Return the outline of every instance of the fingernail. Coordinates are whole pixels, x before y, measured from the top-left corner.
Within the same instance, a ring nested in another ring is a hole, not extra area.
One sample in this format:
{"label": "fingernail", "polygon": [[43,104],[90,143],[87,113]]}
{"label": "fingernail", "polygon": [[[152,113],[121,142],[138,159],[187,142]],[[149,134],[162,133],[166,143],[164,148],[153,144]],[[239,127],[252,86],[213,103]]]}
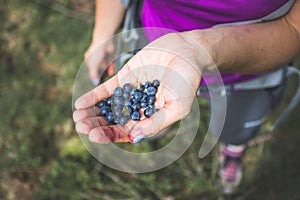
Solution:
{"label": "fingernail", "polygon": [[93,82],[92,83],[96,86],[98,85],[99,81],[100,80],[95,79],[91,81]]}
{"label": "fingernail", "polygon": [[130,134],[128,135],[130,143],[133,143],[133,136]]}
{"label": "fingernail", "polygon": [[139,136],[137,136],[137,137],[133,139],[133,144],[136,144],[142,141],[145,137],[146,136],[141,135]]}

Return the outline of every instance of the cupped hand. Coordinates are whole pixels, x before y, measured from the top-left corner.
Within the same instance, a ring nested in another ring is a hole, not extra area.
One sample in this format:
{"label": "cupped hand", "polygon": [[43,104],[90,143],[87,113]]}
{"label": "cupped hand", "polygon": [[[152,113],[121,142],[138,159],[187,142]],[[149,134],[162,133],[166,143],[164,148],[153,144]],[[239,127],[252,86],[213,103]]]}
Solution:
{"label": "cupped hand", "polygon": [[[197,59],[198,50],[180,33],[174,33],[163,36],[148,45],[138,53],[114,76],[110,79],[77,99],[75,103],[75,110],[73,114],[73,118],[76,124],[77,133],[88,134],[91,141],[99,143],[120,142],[131,142],[135,143],[144,137],[156,134],[173,123],[187,116],[189,112],[201,79],[201,74],[199,68],[197,68]],[[140,82],[141,83],[155,79],[160,80],[160,85],[156,94],[156,106],[159,110],[149,118],[143,118],[139,121],[129,120],[124,126],[107,124],[104,118],[96,115],[99,111],[96,105],[98,102],[108,97],[112,96],[114,89],[119,86],[122,87],[125,83],[129,83],[133,86]]]}

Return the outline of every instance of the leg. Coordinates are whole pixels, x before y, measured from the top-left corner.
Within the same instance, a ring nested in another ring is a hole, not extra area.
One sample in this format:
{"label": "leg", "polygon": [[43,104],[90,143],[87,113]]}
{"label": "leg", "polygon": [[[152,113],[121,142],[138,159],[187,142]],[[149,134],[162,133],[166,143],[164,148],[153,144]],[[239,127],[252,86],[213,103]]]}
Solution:
{"label": "leg", "polygon": [[[224,126],[219,139],[223,145],[221,145],[220,160],[220,168],[219,172],[222,191],[227,194],[234,192],[242,178],[242,158],[247,142],[254,138],[260,127],[263,122],[263,118],[273,110],[281,97],[285,87],[285,82],[283,84],[275,88],[255,90],[249,90],[233,92],[227,94],[227,112]],[[211,133],[217,135],[218,135],[214,129],[214,123],[218,123],[219,119],[213,119],[212,124]],[[221,105],[213,105],[216,106],[223,106]]]}

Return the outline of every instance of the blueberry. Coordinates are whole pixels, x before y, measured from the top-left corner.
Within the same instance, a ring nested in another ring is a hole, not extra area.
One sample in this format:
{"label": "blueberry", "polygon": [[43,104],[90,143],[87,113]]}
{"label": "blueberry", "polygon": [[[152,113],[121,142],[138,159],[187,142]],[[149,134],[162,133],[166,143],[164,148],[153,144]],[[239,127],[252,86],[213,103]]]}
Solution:
{"label": "blueberry", "polygon": [[118,124],[122,125],[122,126],[126,124],[128,120],[128,118],[124,116],[121,118],[120,119]]}
{"label": "blueberry", "polygon": [[124,91],[129,92],[130,92],[131,88],[131,85],[129,83],[125,83],[127,84],[124,84],[123,89],[124,87]]}
{"label": "blueberry", "polygon": [[142,108],[141,107],[141,106],[139,102],[135,102],[131,107],[132,109],[136,111]]}
{"label": "blueberry", "polygon": [[133,93],[132,97],[137,100],[139,101],[142,97],[142,93],[137,91]]}
{"label": "blueberry", "polygon": [[105,105],[105,101],[101,100],[103,101],[101,101],[97,104],[99,108],[103,107]]}
{"label": "blueberry", "polygon": [[129,101],[131,101],[131,104],[133,104],[137,102],[138,102],[140,101],[134,98],[133,98]]}
{"label": "blueberry", "polygon": [[130,100],[129,99],[125,99],[124,101],[124,105],[127,106],[131,106],[132,104]]}
{"label": "blueberry", "polygon": [[147,80],[144,84],[145,89],[149,88],[151,85],[152,84],[148,81]]}
{"label": "blueberry", "polygon": [[107,113],[111,111],[110,107],[109,107],[105,105],[101,107],[99,113],[100,116],[106,116]]}
{"label": "blueberry", "polygon": [[160,84],[160,82],[159,81],[155,79],[155,81],[154,79],[151,85],[156,88],[158,88]]}
{"label": "blueberry", "polygon": [[140,83],[137,83],[136,87],[137,91],[142,92],[144,91],[145,87],[145,86]]}
{"label": "blueberry", "polygon": [[141,108],[146,108],[148,105],[148,103],[146,102],[141,102],[140,104]]}
{"label": "blueberry", "polygon": [[140,113],[138,111],[134,111],[131,115],[131,119],[136,121],[140,120]]}
{"label": "blueberry", "polygon": [[125,106],[131,106],[132,105],[132,101],[130,100],[125,100],[124,103]]}
{"label": "blueberry", "polygon": [[106,115],[106,121],[109,122],[114,122],[114,117],[112,112],[108,112]]}
{"label": "blueberry", "polygon": [[111,97],[110,97],[106,99],[106,104],[107,106],[111,106],[111,101],[112,101]]}
{"label": "blueberry", "polygon": [[[115,88],[114,93],[113,91],[113,96],[106,99],[102,101],[97,104],[100,109],[99,114],[102,116],[106,116],[106,120],[109,122],[114,122],[121,125],[125,125],[129,118],[129,117],[134,120],[140,120],[141,115],[140,115],[139,111],[142,107],[144,110],[144,115],[149,118],[152,114],[158,110],[154,107],[155,100],[155,96],[160,83],[159,81],[155,79],[151,82],[147,81],[143,84],[138,82],[135,87],[131,87],[130,83],[125,83],[122,88],[120,87]],[[111,113],[111,106],[113,107],[113,111]]]}
{"label": "blueberry", "polygon": [[124,106],[122,110],[122,113],[127,116],[131,114],[132,112],[132,108],[129,106]]}
{"label": "blueberry", "polygon": [[135,89],[137,88],[132,88],[130,92],[131,97],[137,90]]}
{"label": "blueberry", "polygon": [[148,97],[147,102],[149,105],[153,105],[155,102],[155,96],[151,96],[153,95],[149,96]]}
{"label": "blueberry", "polygon": [[148,108],[144,110],[144,113],[145,117],[149,118],[150,117],[154,114],[154,110],[152,108]]}
{"label": "blueberry", "polygon": [[126,100],[129,100],[131,96],[130,93],[125,91],[123,94],[123,98]]}
{"label": "blueberry", "polygon": [[155,105],[153,104],[148,104],[148,107],[152,109],[155,109]]}
{"label": "blueberry", "polygon": [[121,106],[117,106],[113,109],[113,113],[117,119],[118,118],[121,117],[123,115],[122,112],[123,108]]}
{"label": "blueberry", "polygon": [[114,123],[117,124],[119,124],[120,120],[121,119],[116,118],[118,119],[114,119]]}
{"label": "blueberry", "polygon": [[142,98],[141,96],[140,102],[147,102],[148,95],[146,93],[142,93]]}
{"label": "blueberry", "polygon": [[123,92],[123,89],[119,87],[118,87],[116,88],[115,89],[113,94],[115,97],[119,97],[122,96]]}
{"label": "blueberry", "polygon": [[123,105],[124,101],[123,103],[123,98],[117,97],[113,97],[113,103],[114,105],[119,106]]}
{"label": "blueberry", "polygon": [[156,88],[152,86],[150,86],[149,89],[148,87],[146,92],[149,96],[150,95],[154,96],[156,93]]}
{"label": "blueberry", "polygon": [[128,111],[129,115],[131,115],[133,111],[131,107],[128,106]]}
{"label": "blueberry", "polygon": [[145,90],[145,86],[143,85],[141,85],[139,91],[142,92]]}

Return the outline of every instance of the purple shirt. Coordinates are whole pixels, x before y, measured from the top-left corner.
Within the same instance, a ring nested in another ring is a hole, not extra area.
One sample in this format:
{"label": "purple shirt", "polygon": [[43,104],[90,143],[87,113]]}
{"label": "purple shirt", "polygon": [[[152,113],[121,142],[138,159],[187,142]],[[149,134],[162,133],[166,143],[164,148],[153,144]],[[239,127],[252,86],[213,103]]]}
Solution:
{"label": "purple shirt", "polygon": [[[261,18],[269,14],[277,9],[287,2],[289,0],[210,0],[145,0],[142,15],[142,23],[143,27],[154,27],[167,28],[176,31],[185,31],[209,28],[218,24],[252,20]],[[225,84],[235,83],[251,79],[258,76],[256,75],[247,75],[222,73],[222,77]],[[157,34],[153,35],[146,33],[150,41],[151,41],[159,37]],[[214,83],[213,77],[206,79],[206,83]]]}

